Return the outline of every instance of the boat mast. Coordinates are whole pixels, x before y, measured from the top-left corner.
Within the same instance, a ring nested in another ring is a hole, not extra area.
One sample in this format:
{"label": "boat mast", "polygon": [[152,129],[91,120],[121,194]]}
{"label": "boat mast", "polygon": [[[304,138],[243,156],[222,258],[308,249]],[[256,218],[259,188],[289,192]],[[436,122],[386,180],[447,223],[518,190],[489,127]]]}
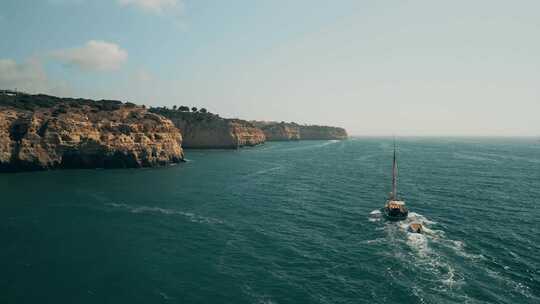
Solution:
{"label": "boat mast", "polygon": [[392,177],[392,200],[397,200],[397,170],[396,153],[396,149],[395,138],[394,140],[394,145],[393,158]]}

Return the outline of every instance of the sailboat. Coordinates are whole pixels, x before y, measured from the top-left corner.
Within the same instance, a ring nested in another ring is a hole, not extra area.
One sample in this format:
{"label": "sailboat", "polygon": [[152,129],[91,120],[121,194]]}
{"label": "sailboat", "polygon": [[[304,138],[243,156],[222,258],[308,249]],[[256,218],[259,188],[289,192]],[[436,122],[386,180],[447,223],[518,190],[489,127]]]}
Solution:
{"label": "sailboat", "polygon": [[390,220],[397,221],[406,219],[408,215],[408,210],[406,206],[404,201],[399,200],[397,196],[397,170],[396,149],[395,140],[394,143],[393,161],[392,174],[392,191],[389,198],[382,211],[385,217]]}

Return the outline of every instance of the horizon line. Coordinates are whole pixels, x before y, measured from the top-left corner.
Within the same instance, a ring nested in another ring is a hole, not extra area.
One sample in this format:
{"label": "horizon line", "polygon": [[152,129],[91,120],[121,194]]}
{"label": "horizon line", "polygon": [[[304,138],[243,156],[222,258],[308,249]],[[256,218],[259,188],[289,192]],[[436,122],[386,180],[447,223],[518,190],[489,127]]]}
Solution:
{"label": "horizon line", "polygon": [[428,138],[536,138],[540,139],[540,135],[482,135],[475,134],[473,135],[446,135],[438,134],[440,135],[435,134],[425,135],[405,135],[399,136],[384,134],[379,135],[373,134],[351,134],[348,138],[359,138],[363,137],[380,138],[387,138],[385,137],[392,138]]}

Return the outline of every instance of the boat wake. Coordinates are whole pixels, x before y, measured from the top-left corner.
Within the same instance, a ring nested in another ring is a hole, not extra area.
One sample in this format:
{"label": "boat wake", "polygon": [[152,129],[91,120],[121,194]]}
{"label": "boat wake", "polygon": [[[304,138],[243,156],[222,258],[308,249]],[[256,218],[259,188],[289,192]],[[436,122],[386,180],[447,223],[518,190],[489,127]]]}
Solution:
{"label": "boat wake", "polygon": [[[407,219],[397,222],[383,221],[383,216],[380,210],[373,210],[369,215],[368,220],[373,223],[377,223],[383,225],[378,229],[382,230],[385,236],[375,240],[366,242],[369,245],[381,246],[384,242],[385,247],[390,245],[390,253],[393,260],[397,260],[407,269],[414,269],[416,273],[423,273],[419,280],[424,280],[432,286],[433,290],[448,292],[450,290],[457,291],[465,282],[464,275],[457,269],[452,261],[456,255],[465,258],[472,260],[482,258],[484,256],[470,254],[465,251],[465,244],[461,241],[451,240],[446,237],[444,231],[440,229],[436,222],[431,220],[420,214],[413,212],[409,212]],[[414,233],[409,231],[409,226],[413,223],[418,223],[423,225],[423,233]],[[416,293],[424,298],[429,298],[428,294],[416,289]]]}
{"label": "boat wake", "polygon": [[297,146],[297,147],[281,149],[282,153],[284,151],[290,152],[288,151],[291,151],[308,150],[321,148],[324,147],[342,142],[343,141],[337,140],[326,140],[321,143],[312,144]]}
{"label": "boat wake", "polygon": [[284,167],[282,166],[276,166],[274,167],[273,167],[266,169],[259,170],[255,172],[247,174],[243,177],[246,179],[249,179],[253,177],[258,175],[262,175],[271,173],[275,171],[278,171]]}
{"label": "boat wake", "polygon": [[[487,270],[485,265],[491,260],[480,254],[469,252],[465,241],[452,239],[446,235],[443,225],[418,213],[410,212],[405,220],[399,221],[386,221],[381,210],[374,210],[369,213],[368,220],[375,227],[378,237],[364,243],[377,249],[383,257],[389,261],[387,271],[390,276],[402,284],[406,283],[413,293],[421,302],[436,303],[441,296],[456,302],[464,302],[477,303],[467,293],[467,285],[472,283],[468,274],[472,269],[481,273]],[[510,278],[502,271],[497,272],[488,270],[488,274],[495,283],[507,287],[527,298],[534,299],[534,295],[528,286]],[[423,228],[422,233],[411,232],[409,226],[414,223],[421,224]],[[391,265],[397,262],[396,266]]]}
{"label": "boat wake", "polygon": [[382,215],[382,214],[380,210],[373,210],[370,214],[369,218],[367,219],[371,222],[377,222],[381,221]]}
{"label": "boat wake", "polygon": [[132,213],[139,214],[149,214],[172,215],[178,215],[182,216],[186,218],[191,222],[195,223],[216,224],[223,224],[223,221],[214,218],[198,215],[191,212],[186,212],[174,209],[169,209],[153,206],[136,206],[120,203],[108,203],[104,205],[111,207],[126,210]]}

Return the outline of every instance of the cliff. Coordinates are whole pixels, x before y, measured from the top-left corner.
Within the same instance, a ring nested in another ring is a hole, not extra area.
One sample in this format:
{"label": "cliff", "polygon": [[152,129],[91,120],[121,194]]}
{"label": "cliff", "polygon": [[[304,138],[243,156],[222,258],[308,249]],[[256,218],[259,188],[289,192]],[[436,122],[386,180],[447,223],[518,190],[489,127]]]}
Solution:
{"label": "cliff", "polygon": [[292,123],[286,123],[283,122],[279,123],[259,123],[258,125],[264,133],[268,141],[292,141],[301,139],[299,125]]}
{"label": "cliff", "polygon": [[132,104],[106,100],[96,101],[81,99],[60,98],[44,95],[10,94],[0,94],[0,172],[38,170],[62,168],[107,168],[150,167],[179,162],[183,160],[182,139],[181,135],[171,121]]}
{"label": "cliff", "polygon": [[253,146],[264,143],[266,139],[264,132],[249,122],[237,119],[224,119],[215,114],[204,112],[190,112],[161,108],[152,108],[151,111],[169,118],[181,132],[183,136],[183,148],[206,149],[234,149],[245,146]]}
{"label": "cliff", "polygon": [[300,125],[293,122],[291,123],[279,122],[255,122],[253,123],[263,131],[268,141],[279,141],[302,140],[342,140],[348,138],[348,135],[345,129],[337,127],[312,125]]}
{"label": "cliff", "polygon": [[348,135],[345,129],[338,127],[327,126],[309,125],[303,125],[299,127],[300,136],[302,140],[343,140],[348,138]]}

